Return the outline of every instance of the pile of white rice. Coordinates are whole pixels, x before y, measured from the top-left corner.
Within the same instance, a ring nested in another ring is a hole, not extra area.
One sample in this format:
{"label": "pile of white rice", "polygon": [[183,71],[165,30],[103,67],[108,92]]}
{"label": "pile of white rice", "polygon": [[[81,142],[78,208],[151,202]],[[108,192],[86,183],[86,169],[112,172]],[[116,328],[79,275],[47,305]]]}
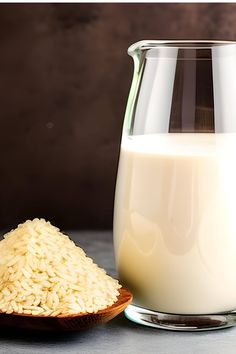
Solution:
{"label": "pile of white rice", "polygon": [[118,289],[121,287],[117,281],[107,275],[105,271],[97,266],[91,259],[87,257],[83,250],[75,245],[67,236],[61,233],[59,229],[42,219],[35,219],[21,224],[15,229],[4,235],[4,239],[0,243],[0,312],[13,313],[11,312],[48,316],[62,316],[81,313],[95,313],[99,310],[106,308],[116,302],[119,294]]}

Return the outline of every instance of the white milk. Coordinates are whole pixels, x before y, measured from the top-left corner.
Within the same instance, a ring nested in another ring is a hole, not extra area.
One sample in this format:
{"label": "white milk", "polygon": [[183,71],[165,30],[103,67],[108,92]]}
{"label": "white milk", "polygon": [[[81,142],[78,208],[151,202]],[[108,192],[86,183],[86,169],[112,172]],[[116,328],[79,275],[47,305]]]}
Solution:
{"label": "white milk", "polygon": [[134,292],[134,304],[161,312],[185,314],[195,314],[214,313],[236,309],[236,134],[164,134],[158,135],[135,136],[123,139],[121,149],[116,191],[114,219],[114,236],[116,260],[121,281]]}

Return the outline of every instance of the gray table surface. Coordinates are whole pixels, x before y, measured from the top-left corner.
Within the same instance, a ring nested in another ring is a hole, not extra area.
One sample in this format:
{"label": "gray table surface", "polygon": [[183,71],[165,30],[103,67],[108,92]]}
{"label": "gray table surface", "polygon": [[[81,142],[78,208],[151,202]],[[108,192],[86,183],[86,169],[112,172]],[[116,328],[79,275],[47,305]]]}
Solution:
{"label": "gray table surface", "polygon": [[[133,323],[128,320],[122,314],[106,324],[95,327],[89,330],[73,333],[54,334],[26,332],[6,329],[0,331],[0,353],[8,354],[55,353],[76,353],[81,354],[112,353],[123,354],[142,353],[147,354],[151,353],[166,354],[194,354],[198,353],[205,354],[236,354],[236,328],[197,333],[173,332],[146,327]],[[96,263],[107,270],[108,273],[114,276],[116,275],[114,261],[111,232],[70,232],[70,237],[77,242]]]}

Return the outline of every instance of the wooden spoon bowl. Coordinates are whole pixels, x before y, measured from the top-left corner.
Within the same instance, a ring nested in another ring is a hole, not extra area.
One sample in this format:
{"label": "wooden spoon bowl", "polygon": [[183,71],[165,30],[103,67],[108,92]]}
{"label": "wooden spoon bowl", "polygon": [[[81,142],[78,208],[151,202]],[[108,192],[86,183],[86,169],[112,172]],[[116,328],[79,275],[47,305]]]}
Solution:
{"label": "wooden spoon bowl", "polygon": [[14,313],[8,314],[4,313],[0,313],[0,327],[8,327],[31,330],[52,331],[78,331],[82,329],[86,329],[98,324],[106,323],[124,310],[132,300],[132,295],[127,289],[123,288],[119,289],[120,294],[117,301],[111,306],[105,309],[101,310],[96,313],[89,313],[73,315],[61,317],[56,317],[44,316],[36,315],[36,316],[24,314]]}

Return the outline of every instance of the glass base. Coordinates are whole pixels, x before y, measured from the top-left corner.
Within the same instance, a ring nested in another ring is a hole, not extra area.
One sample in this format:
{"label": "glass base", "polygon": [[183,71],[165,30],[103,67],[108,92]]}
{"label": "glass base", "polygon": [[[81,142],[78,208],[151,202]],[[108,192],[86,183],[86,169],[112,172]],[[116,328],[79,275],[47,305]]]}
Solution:
{"label": "glass base", "polygon": [[129,305],[125,310],[125,316],[130,320],[139,324],[162,329],[178,331],[203,331],[207,330],[220,329],[230,327],[236,325],[236,311],[226,312],[217,314],[193,315],[186,315],[168,314],[154,311],[133,305]]}

